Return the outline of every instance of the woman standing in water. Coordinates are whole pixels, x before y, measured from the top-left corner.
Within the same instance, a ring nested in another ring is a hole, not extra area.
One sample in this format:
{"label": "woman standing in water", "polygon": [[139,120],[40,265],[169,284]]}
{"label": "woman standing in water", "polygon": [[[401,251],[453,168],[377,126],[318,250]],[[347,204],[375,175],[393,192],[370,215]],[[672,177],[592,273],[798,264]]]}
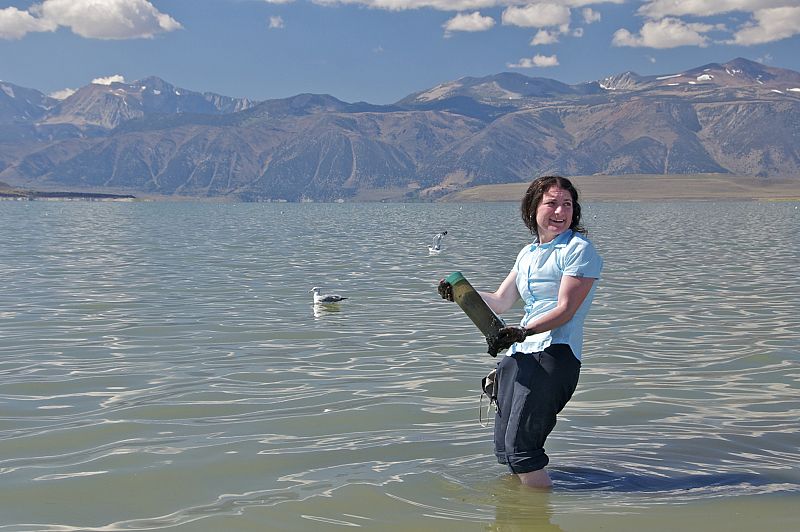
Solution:
{"label": "woman standing in water", "polygon": [[[549,461],[544,449],[545,440],[556,424],[556,417],[570,399],[577,385],[580,370],[584,320],[590,306],[603,263],[581,224],[581,210],[576,189],[568,179],[557,176],[545,176],[534,180],[528,188],[521,205],[522,218],[535,240],[520,251],[510,272],[494,293],[479,292],[483,299],[498,315],[508,311],[519,298],[523,298],[525,314],[519,325],[501,329],[497,336],[487,339],[490,355],[508,347],[507,356],[498,362],[496,379],[497,407],[494,429],[494,446],[498,462],[507,465],[527,487],[549,488],[552,484],[545,467]],[[451,285],[442,280],[438,291],[444,299],[453,300]]]}

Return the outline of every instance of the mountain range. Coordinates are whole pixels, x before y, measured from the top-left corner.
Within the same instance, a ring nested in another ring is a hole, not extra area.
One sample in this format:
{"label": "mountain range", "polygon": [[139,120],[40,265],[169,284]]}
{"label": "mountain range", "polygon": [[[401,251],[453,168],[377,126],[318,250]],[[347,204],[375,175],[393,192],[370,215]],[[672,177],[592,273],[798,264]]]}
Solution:
{"label": "mountain range", "polygon": [[130,83],[89,84],[61,101],[9,82],[0,82],[0,182],[42,190],[79,190],[171,196],[224,197],[245,201],[432,199],[475,185],[523,182],[541,174],[584,175],[726,173],[747,176],[800,178],[800,73],[739,58],[722,64],[709,64],[675,74],[644,76],[629,72],[575,85],[508,72],[479,78],[467,77],[414,93],[391,105],[343,102],[329,95],[305,94],[262,102],[182,89],[154,76]]}

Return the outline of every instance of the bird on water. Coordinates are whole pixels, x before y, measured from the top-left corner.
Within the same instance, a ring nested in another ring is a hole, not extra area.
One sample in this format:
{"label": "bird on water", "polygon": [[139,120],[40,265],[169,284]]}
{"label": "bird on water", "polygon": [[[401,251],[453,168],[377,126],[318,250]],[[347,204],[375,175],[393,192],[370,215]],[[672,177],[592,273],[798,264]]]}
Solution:
{"label": "bird on water", "polygon": [[337,294],[320,294],[321,288],[319,287],[313,287],[309,292],[313,292],[313,299],[315,304],[331,304],[338,303],[349,298],[343,297]]}

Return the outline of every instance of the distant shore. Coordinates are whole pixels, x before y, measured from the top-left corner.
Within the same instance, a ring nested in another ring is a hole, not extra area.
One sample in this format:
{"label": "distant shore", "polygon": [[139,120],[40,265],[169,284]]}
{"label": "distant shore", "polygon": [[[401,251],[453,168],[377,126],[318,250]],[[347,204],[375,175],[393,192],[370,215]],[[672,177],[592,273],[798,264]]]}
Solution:
{"label": "distant shore", "polygon": [[[725,174],[663,175],[636,175],[611,176],[601,175],[568,177],[578,188],[583,202],[620,201],[800,201],[800,176],[792,178],[762,178],[733,176]],[[119,194],[82,191],[41,191],[16,188],[0,182],[0,200],[111,201],[178,201],[237,202],[235,197],[208,197]],[[444,195],[436,200],[443,202],[467,202],[520,201],[530,182],[476,186]],[[408,202],[407,188],[365,190],[347,202]]]}
{"label": "distant shore", "polygon": [[[793,178],[767,178],[739,177],[722,174],[701,174],[697,175],[669,175],[577,176],[569,178],[579,190],[582,201],[637,201],[724,200],[800,201],[800,176]],[[440,201],[455,202],[494,201],[520,201],[529,183],[519,183],[477,186],[444,196]]]}
{"label": "distant shore", "polygon": [[64,201],[62,200],[83,201],[131,201],[136,199],[134,195],[124,194],[96,193],[92,192],[58,191],[39,191],[33,190],[12,188],[4,184],[0,184],[0,200],[15,200],[22,201],[43,200]]}

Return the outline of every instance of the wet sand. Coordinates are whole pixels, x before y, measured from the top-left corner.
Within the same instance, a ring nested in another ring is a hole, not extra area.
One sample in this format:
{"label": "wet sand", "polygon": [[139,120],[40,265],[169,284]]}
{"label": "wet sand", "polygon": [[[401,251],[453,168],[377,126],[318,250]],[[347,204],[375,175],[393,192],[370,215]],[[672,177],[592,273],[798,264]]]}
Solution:
{"label": "wet sand", "polygon": [[[570,177],[585,201],[628,201],[725,200],[800,201],[800,176],[793,178],[766,178],[738,177],[721,174],[703,174],[701,175],[664,175],[582,176]],[[445,196],[441,201],[520,201],[529,183],[520,183],[478,186]]]}

